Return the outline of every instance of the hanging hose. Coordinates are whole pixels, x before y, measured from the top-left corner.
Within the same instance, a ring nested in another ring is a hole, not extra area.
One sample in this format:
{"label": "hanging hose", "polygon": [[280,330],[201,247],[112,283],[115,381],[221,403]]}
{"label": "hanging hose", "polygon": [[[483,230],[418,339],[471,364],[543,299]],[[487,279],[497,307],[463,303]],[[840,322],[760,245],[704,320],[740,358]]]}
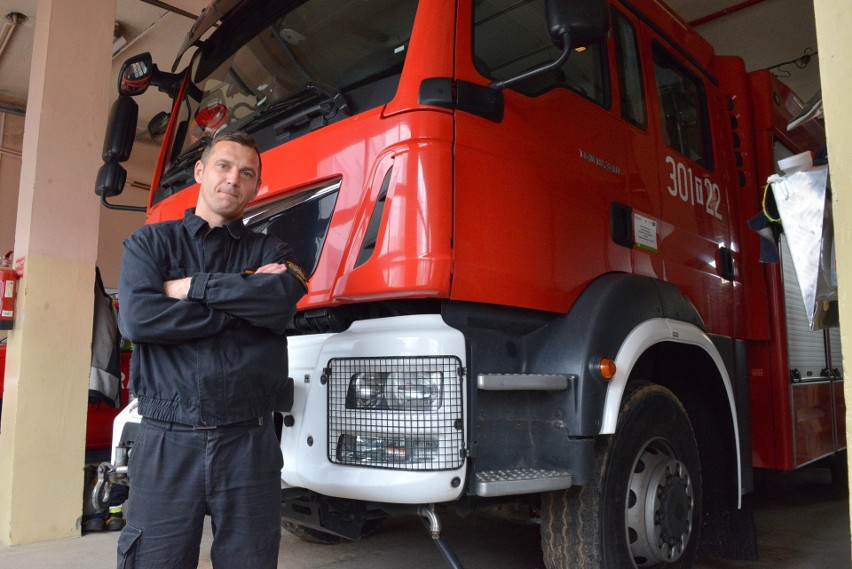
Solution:
{"label": "hanging hose", "polygon": [[433,505],[419,507],[418,513],[429,532],[433,541],[450,567],[453,569],[464,569],[461,563],[449,545],[441,535],[441,526]]}

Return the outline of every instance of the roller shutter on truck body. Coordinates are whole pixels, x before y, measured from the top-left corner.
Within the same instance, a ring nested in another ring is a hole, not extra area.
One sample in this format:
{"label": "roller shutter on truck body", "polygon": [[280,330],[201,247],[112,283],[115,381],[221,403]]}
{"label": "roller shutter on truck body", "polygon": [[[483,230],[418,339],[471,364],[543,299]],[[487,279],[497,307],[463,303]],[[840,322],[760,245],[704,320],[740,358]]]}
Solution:
{"label": "roller shutter on truck body", "polygon": [[[793,267],[792,259],[786,238],[782,235],[780,247],[782,255],[782,271],[784,279],[784,290],[785,296],[789,369],[791,373],[798,371],[802,380],[817,379],[823,376],[822,371],[827,368],[840,368],[841,348],[838,328],[827,329],[827,334],[822,330],[811,331],[801,294],[801,289]],[[831,356],[831,367],[827,359],[827,348]]]}

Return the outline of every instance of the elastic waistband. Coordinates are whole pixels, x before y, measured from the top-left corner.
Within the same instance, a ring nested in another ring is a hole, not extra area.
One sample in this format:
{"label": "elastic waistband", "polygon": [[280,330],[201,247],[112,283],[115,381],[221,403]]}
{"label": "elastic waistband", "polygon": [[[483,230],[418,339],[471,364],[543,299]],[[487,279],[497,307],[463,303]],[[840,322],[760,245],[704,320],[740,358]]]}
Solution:
{"label": "elastic waistband", "polygon": [[143,417],[143,421],[160,429],[176,431],[194,431],[239,428],[247,428],[261,426],[264,424],[265,418],[262,416],[243,421],[220,425],[212,425],[208,426],[204,425],[190,425],[168,421],[164,421],[147,417]]}

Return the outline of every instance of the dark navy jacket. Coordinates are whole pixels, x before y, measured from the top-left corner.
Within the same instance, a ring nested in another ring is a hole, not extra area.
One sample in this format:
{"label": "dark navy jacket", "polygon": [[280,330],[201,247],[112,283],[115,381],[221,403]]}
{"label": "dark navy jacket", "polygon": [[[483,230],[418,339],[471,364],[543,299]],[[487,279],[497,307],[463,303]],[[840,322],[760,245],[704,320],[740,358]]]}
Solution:
{"label": "dark navy jacket", "polygon": [[[139,399],[139,410],[142,416],[197,426],[223,425],[270,414],[288,375],[285,329],[294,315],[296,302],[306,293],[304,284],[291,270],[278,275],[247,273],[269,263],[295,260],[291,248],[276,238],[248,230],[240,220],[213,229],[190,209],[182,219],[143,226],[125,240],[119,287],[119,324],[122,334],[135,343],[131,364],[131,390]],[[175,300],[164,294],[164,281],[192,276],[188,300]]]}

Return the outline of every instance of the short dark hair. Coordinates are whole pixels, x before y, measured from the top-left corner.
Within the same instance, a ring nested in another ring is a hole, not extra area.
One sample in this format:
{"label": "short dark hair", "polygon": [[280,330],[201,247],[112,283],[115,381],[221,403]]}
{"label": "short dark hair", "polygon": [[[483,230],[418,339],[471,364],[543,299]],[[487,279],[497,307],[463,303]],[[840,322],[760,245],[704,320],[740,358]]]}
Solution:
{"label": "short dark hair", "polygon": [[216,134],[204,149],[200,158],[201,162],[206,165],[208,159],[215,145],[221,142],[233,142],[251,148],[257,153],[259,166],[258,167],[258,183],[261,179],[262,161],[259,149],[255,140],[251,135],[243,131],[232,131],[234,132],[220,133]]}

